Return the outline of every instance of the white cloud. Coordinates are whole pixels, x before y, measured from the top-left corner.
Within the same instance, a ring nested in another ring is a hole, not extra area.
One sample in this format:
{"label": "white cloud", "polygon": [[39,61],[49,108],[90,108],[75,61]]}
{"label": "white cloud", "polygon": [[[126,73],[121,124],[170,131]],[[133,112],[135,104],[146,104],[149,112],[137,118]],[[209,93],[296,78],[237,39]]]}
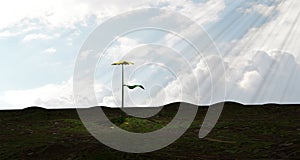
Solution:
{"label": "white cloud", "polygon": [[[298,63],[300,59],[300,50],[297,43],[300,36],[299,21],[299,13],[300,3],[296,0],[291,1],[284,1],[277,7],[253,3],[245,12],[257,12],[268,18],[273,12],[274,8],[279,14],[261,27],[252,29],[240,40],[232,42],[231,46],[234,50],[226,58],[228,67],[228,98],[246,103],[281,102],[293,102],[299,100],[298,96],[299,94],[300,68]],[[197,4],[189,0],[162,0],[138,2],[113,0],[108,2],[98,1],[83,1],[71,0],[69,1],[56,1],[52,2],[48,1],[37,1],[27,2],[21,7],[12,7],[16,14],[11,16],[11,19],[2,16],[12,12],[7,10],[0,10],[0,19],[4,18],[0,24],[0,28],[15,26],[18,22],[22,22],[26,20],[31,22],[35,20],[44,27],[62,27],[74,29],[77,24],[83,25],[87,25],[87,20],[92,16],[96,16],[99,22],[109,17],[114,15],[136,7],[157,6],[161,5],[166,9],[178,11],[188,16],[202,25],[217,21],[222,11],[225,7],[225,1],[212,0]],[[210,84],[209,73],[203,62],[198,59],[193,60],[199,63],[193,63],[193,69],[183,68],[177,80],[171,81],[163,87],[157,98],[163,97],[167,100],[158,102],[171,102],[183,99],[191,102],[198,101],[199,96],[204,103],[208,103],[209,97],[212,89]],[[51,84],[32,89],[22,90],[7,91],[1,99],[10,104],[21,107],[35,105],[50,107],[61,107],[74,106],[72,98],[72,89],[71,80],[60,84]],[[114,45],[107,50],[108,54],[112,60],[119,60],[122,56],[136,47],[143,45],[140,41],[126,37],[119,37]],[[110,89],[101,86],[98,95],[100,104],[112,106],[116,105]],[[50,40],[60,35],[52,36],[45,34],[29,34],[24,37],[23,42],[29,42],[35,40]],[[178,41],[182,41],[179,37],[174,38],[170,33],[164,39],[167,46],[176,46]],[[200,79],[200,87],[201,95],[192,92],[198,84],[193,83],[195,77]],[[15,36],[16,32],[4,31],[0,33],[0,37],[8,37]],[[218,72],[217,63],[214,56],[207,59],[213,64],[214,72]],[[149,53],[140,53],[133,56],[139,63],[139,59]],[[84,59],[89,56],[93,55],[92,51],[87,51],[80,57]],[[48,48],[43,53],[56,53],[56,48]],[[187,29],[190,34],[195,34],[193,29]],[[149,61],[154,57],[147,57]],[[32,3],[35,7],[27,5]],[[189,92],[181,92],[182,89]],[[8,5],[12,5],[8,0]],[[178,61],[174,58],[173,62]],[[67,40],[71,42],[72,38]]]}
{"label": "white cloud", "polygon": [[[49,108],[63,108],[72,107],[72,108],[76,107],[74,103],[73,92],[73,80],[72,78],[67,81],[64,81],[58,84],[49,84],[35,88],[23,90],[12,90],[6,91],[0,96],[0,100],[5,103],[7,108],[12,109],[19,109],[32,106],[37,106]],[[98,102],[99,105],[116,106],[111,98],[110,98],[112,94],[111,90],[104,85],[100,83],[95,83],[95,89]]]}
{"label": "white cloud", "polygon": [[79,57],[82,61],[85,60],[90,56],[95,56],[95,51],[93,50],[84,50],[86,51],[83,51],[80,53],[80,57]]}
{"label": "white cloud", "polygon": [[190,18],[195,21],[199,24],[203,25],[208,23],[213,22],[218,20],[221,12],[225,9],[225,1],[223,0],[210,0],[206,2],[202,3],[197,3],[191,0],[160,0],[162,1],[157,0],[159,1],[155,1],[151,4],[157,4],[155,5],[164,4],[168,4],[161,8],[176,11]]}
{"label": "white cloud", "polygon": [[41,26],[39,26],[35,23],[30,22],[27,20],[25,20],[17,24],[13,27],[4,29],[0,29],[0,39],[5,39],[14,37],[25,34],[32,31],[37,30],[41,28]]}
{"label": "white cloud", "polygon": [[[289,1],[282,1],[273,8],[270,6],[264,6],[257,4],[253,4],[249,11],[259,12],[265,16],[269,16],[269,21],[264,24],[260,27],[255,27],[250,30],[239,40],[232,41],[228,48],[228,52],[224,54],[227,62],[230,67],[228,71],[229,78],[228,83],[228,98],[245,103],[268,103],[272,102],[277,103],[299,103],[299,90],[300,72],[299,66],[300,58],[300,49],[298,44],[300,35],[300,30],[298,26],[300,25],[299,15],[300,1],[294,0]],[[273,10],[277,13],[270,16],[271,10]]]}
{"label": "white cloud", "polygon": [[272,15],[273,13],[274,15],[274,10],[276,6],[272,5],[268,5],[260,3],[251,2],[250,7],[246,8],[247,9],[238,8],[238,12],[239,11],[246,13],[249,13],[256,12],[262,15],[263,16],[267,17]]}
{"label": "white cloud", "polygon": [[268,52],[268,51],[277,50],[288,52],[294,55],[299,63],[300,59],[300,49],[298,46],[300,34],[300,27],[299,29],[300,22],[299,15],[300,1],[296,0],[289,1],[281,1],[280,5],[276,6],[276,10],[278,13],[266,23],[260,27],[256,28],[252,28],[249,32],[244,35],[242,39],[234,42],[232,42],[232,46],[228,47],[235,49],[229,54],[235,54],[235,55],[239,54],[245,56],[245,55],[251,58],[255,52],[254,51],[260,50]]}
{"label": "white cloud", "polygon": [[125,55],[130,51],[140,45],[143,45],[140,42],[134,39],[126,37],[117,37],[117,38],[113,45],[107,49],[107,57],[112,61],[118,61],[122,59],[124,55]]}
{"label": "white cloud", "polygon": [[[295,60],[294,56],[288,53],[278,51],[266,52],[260,51],[255,54],[254,59],[243,65],[237,65],[226,62],[229,67],[227,73],[229,78],[227,82],[228,90],[228,95],[227,100],[232,100],[239,101],[243,103],[263,103],[267,102],[284,103],[298,102],[299,98],[300,86],[298,82],[300,81],[300,66]],[[179,72],[176,80],[172,79],[165,85],[157,84],[152,80],[154,86],[160,85],[159,93],[150,96],[143,101],[150,105],[155,106],[176,101],[183,101],[193,103],[200,101],[203,104],[210,104],[210,95],[214,88],[217,92],[220,84],[217,80],[213,80],[214,85],[212,89],[210,76],[200,60],[194,69],[185,68]],[[5,103],[9,104],[13,108],[21,108],[35,105],[50,108],[56,108],[75,107],[73,102],[72,79],[58,84],[50,84],[35,88],[26,90],[14,90],[6,91],[0,99]],[[114,107],[119,105],[119,90],[115,90],[114,95],[112,89],[100,83],[96,83],[95,90],[99,105],[104,105]],[[210,65],[210,72],[214,72],[215,75],[220,76],[218,66],[219,62],[217,57],[210,56],[205,58]],[[135,92],[129,93],[126,92],[126,105],[131,105],[134,101]],[[140,91],[144,94],[151,91],[151,86],[146,86],[146,90]],[[134,78],[129,82],[138,82]],[[197,87],[199,87],[200,95],[197,93]],[[195,82],[196,77],[200,83]]]}
{"label": "white cloud", "polygon": [[36,88],[25,90],[12,90],[4,92],[2,99],[13,108],[21,108],[33,106],[37,106],[53,108],[68,107],[74,107],[72,95],[72,82],[73,81],[69,80],[65,82],[63,82],[60,84],[49,84]]}
{"label": "white cloud", "polygon": [[103,96],[103,100],[101,104],[100,102],[101,106],[103,106],[116,107],[120,106],[120,104],[116,104],[116,100],[114,96],[105,96],[104,98]]}
{"label": "white cloud", "polygon": [[28,43],[26,42],[30,42],[36,40],[48,40],[54,38],[48,35],[39,33],[40,34],[30,34],[26,35],[23,39],[23,42]]}
{"label": "white cloud", "polygon": [[[157,105],[162,105],[167,103],[171,103],[175,101],[180,101],[187,102],[200,105],[212,104],[224,100],[224,87],[225,79],[223,70],[222,61],[219,56],[213,56],[209,55],[202,58],[199,56],[192,60],[196,62],[196,66],[192,65],[190,66],[185,64],[184,68],[177,72],[177,77],[171,81],[159,91],[157,95],[154,100],[159,99],[161,97],[165,97],[165,101],[156,100],[163,103]],[[215,93],[214,97],[210,96]],[[190,65],[194,62],[189,62]]]}
{"label": "white cloud", "polygon": [[[286,52],[273,50],[268,52],[260,51],[255,52],[254,56],[251,60],[247,57],[238,59],[239,63],[233,62],[233,63],[229,60],[225,62],[225,68],[227,71],[227,79],[226,83],[227,87],[227,95],[226,100],[232,100],[247,104],[260,103],[299,103],[299,98],[300,86],[298,82],[300,81],[300,64],[296,62],[296,60],[293,54]],[[223,90],[218,88],[223,85],[222,81],[218,81],[218,77],[222,76],[219,67],[222,67],[220,62],[217,57],[211,57],[209,56],[205,58],[208,63],[210,69],[210,73],[217,76],[210,81],[211,76],[202,60],[194,59],[199,63],[191,70],[186,67],[180,72],[175,72],[179,74],[176,80],[171,81],[165,86],[163,86],[161,91],[157,95],[155,99],[160,99],[158,102],[162,102],[159,105],[176,101],[183,101],[193,103],[197,103],[199,99],[201,104],[209,104],[217,101],[210,101],[210,95],[214,89],[217,94],[222,92]],[[214,95],[214,100],[222,100],[218,95]],[[199,87],[200,94],[197,94],[197,87]],[[198,85],[195,81],[195,78],[199,80]],[[160,97],[166,97],[161,101]]]}
{"label": "white cloud", "polygon": [[257,71],[250,71],[245,73],[244,74],[242,79],[239,83],[238,81],[238,85],[242,88],[247,90],[251,90],[251,89],[259,87],[257,85],[261,82],[262,78],[261,77]]}
{"label": "white cloud", "polygon": [[120,13],[122,13],[133,9],[149,7],[159,7],[164,6],[161,8],[177,11],[192,18],[202,24],[205,23],[214,21],[218,18],[218,14],[225,8],[225,4],[224,0],[211,0],[204,3],[197,3],[190,0],[152,0],[140,1],[120,0],[102,1],[104,0],[97,1],[91,0],[93,1],[69,0],[68,1],[54,0],[50,1],[46,0],[29,0],[25,1],[12,0],[1,2],[0,11],[0,29],[10,28],[23,23],[30,25],[26,27],[32,28],[37,25],[47,28],[74,28],[78,25],[86,26],[89,18],[95,17],[99,23],[108,18]]}
{"label": "white cloud", "polygon": [[84,4],[79,1],[74,0],[64,1],[55,0],[51,1],[43,0],[34,0],[22,1],[12,0],[10,1],[5,1],[1,2],[0,13],[0,17],[1,21],[0,24],[0,28],[10,27],[25,19],[29,19],[33,20],[35,19],[39,21],[43,24],[51,26],[62,26],[62,27],[66,26],[73,25],[72,23],[77,22],[80,20],[83,20],[84,13],[88,12]]}
{"label": "white cloud", "polygon": [[18,35],[18,33],[16,33],[6,30],[7,31],[0,32],[0,39],[8,38],[9,37],[13,37]]}
{"label": "white cloud", "polygon": [[57,50],[55,48],[51,47],[52,48],[48,48],[43,51],[43,53],[48,54],[52,54],[56,53]]}
{"label": "white cloud", "polygon": [[300,91],[300,86],[298,82],[300,81],[300,64],[296,62],[295,57],[291,54],[286,52],[278,51],[271,51],[267,52],[261,51],[257,51],[252,59],[245,63],[245,59],[240,63],[244,63],[244,65],[236,65],[232,63],[227,62],[229,66],[229,69],[227,73],[229,78],[227,83],[228,85],[228,99],[239,101],[243,103],[294,103],[299,102],[298,94]]}

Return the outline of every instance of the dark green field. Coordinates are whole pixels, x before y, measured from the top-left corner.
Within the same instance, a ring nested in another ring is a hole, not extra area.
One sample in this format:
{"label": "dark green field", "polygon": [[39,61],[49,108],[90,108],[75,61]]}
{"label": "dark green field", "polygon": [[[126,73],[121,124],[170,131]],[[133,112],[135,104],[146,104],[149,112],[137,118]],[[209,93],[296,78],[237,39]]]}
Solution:
{"label": "dark green field", "polygon": [[[207,110],[207,107],[199,107],[197,116],[189,130],[178,140],[169,146],[160,150],[154,152],[141,154],[135,154],[123,153],[107,147],[99,142],[88,133],[80,121],[75,109],[61,110],[49,110],[33,107],[22,110],[10,111],[0,111],[0,159],[78,159],[187,159],[300,159],[300,109],[299,105],[276,105],[246,106],[234,103],[226,103],[222,114],[217,124],[211,133],[205,139],[199,139],[198,134],[200,127]],[[149,132],[160,128],[169,122],[176,113],[179,104],[166,105],[159,114],[149,119],[141,119],[127,116],[122,120],[120,110],[106,108],[104,109],[108,117],[116,124],[122,128],[130,131],[139,132]]]}

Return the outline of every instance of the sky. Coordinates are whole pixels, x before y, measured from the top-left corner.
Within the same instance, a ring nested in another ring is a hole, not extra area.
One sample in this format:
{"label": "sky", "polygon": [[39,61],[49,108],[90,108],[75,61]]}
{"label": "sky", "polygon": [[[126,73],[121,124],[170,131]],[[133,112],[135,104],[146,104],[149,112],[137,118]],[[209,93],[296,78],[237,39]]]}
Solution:
{"label": "sky", "polygon": [[[193,21],[196,25],[187,26],[180,17],[148,13],[149,19],[130,18],[128,24],[138,21],[149,24],[161,25],[171,23],[182,32],[174,33],[157,29],[150,29],[136,30],[115,37],[105,51],[98,54],[106,55],[99,61],[95,74],[95,83],[94,88],[98,104],[114,107],[120,105],[120,67],[112,67],[111,63],[123,59],[134,61],[135,65],[125,67],[125,84],[142,84],[146,89],[125,90],[125,105],[132,106],[154,106],[179,101],[184,101],[196,104],[209,104],[224,100],[239,102],[245,104],[280,103],[300,103],[300,49],[299,45],[300,29],[300,1],[296,0],[152,0],[135,1],[123,0],[112,0],[108,1],[94,0],[85,1],[77,0],[35,0],[19,1],[13,0],[7,1],[1,0],[0,13],[0,109],[18,109],[33,106],[39,106],[47,108],[65,108],[76,107],[73,94],[73,78],[75,67],[75,62],[84,55],[88,57],[94,53],[88,50],[82,50],[82,46],[98,27],[119,15],[122,18],[129,16],[128,12],[133,10],[153,8],[158,8],[171,13],[178,13]],[[216,50],[212,50],[203,46],[200,54],[183,38],[187,37],[192,38],[196,42],[206,43],[202,35],[209,35]],[[122,25],[113,25],[110,32],[125,27]],[[222,92],[226,85],[224,97],[217,94]],[[201,30],[193,28],[197,25],[201,26]],[[211,75],[219,75],[218,79]],[[220,73],[224,69],[225,73]]]}

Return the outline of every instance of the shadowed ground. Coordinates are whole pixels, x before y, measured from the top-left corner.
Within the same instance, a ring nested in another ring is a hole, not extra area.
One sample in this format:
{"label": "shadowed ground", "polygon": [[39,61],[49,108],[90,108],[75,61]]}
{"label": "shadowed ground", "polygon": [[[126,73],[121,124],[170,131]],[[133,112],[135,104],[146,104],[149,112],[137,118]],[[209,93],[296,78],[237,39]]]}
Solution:
{"label": "shadowed ground", "polygon": [[[300,159],[300,153],[299,139],[300,135],[300,109],[299,105],[278,105],[272,104],[257,106],[245,106],[235,103],[226,103],[222,114],[217,124],[211,133],[205,139],[199,139],[198,135],[200,127],[208,107],[199,107],[197,116],[189,130],[178,140],[169,146],[160,150],[154,152],[141,154],[135,154],[123,153],[109,148],[99,142],[88,133],[80,121],[75,109],[53,110],[48,110],[36,107],[13,111],[0,111],[0,159],[109,159],[221,159]],[[120,116],[122,112],[119,109],[103,108],[106,114],[115,124],[124,129],[135,132],[147,132],[156,130],[161,128],[169,122],[176,113],[179,105],[176,103],[165,106],[158,114],[153,117],[146,119],[127,116],[123,118]]]}

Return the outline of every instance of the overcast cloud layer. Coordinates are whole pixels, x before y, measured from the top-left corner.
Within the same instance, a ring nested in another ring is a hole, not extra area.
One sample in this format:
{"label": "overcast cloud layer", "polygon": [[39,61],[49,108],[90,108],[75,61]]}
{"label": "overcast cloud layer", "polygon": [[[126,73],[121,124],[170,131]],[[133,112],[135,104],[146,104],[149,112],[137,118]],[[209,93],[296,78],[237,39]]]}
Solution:
{"label": "overcast cloud layer", "polygon": [[[248,104],[259,103],[300,103],[300,49],[298,44],[300,35],[300,1],[296,0],[285,1],[279,0],[202,0],[198,1],[186,0],[159,0],[131,1],[121,0],[101,1],[84,1],[74,0],[62,1],[58,0],[48,1],[37,0],[21,1],[2,1],[0,8],[0,46],[1,58],[0,71],[1,75],[0,86],[0,109],[13,109],[31,106],[39,106],[51,108],[75,107],[72,90],[72,77],[74,69],[74,63],[80,48],[88,36],[97,26],[113,16],[135,9],[151,7],[156,7],[178,12],[188,17],[208,31],[222,55],[227,77],[226,81],[227,91],[226,100],[230,100]],[[137,68],[128,68],[128,73],[125,77],[129,83],[141,83],[146,87],[146,91],[138,90],[126,92],[126,105],[150,106],[179,101],[195,102],[192,97],[195,86],[191,85],[192,75],[200,79],[201,94],[197,96],[202,104],[208,104],[211,91],[209,72],[218,71],[217,67],[207,66],[205,62],[218,65],[218,58],[209,55],[209,49],[201,54],[206,58],[197,55],[188,62],[192,69],[187,70],[184,59],[179,56],[194,52],[184,40],[173,34],[157,31],[140,31],[118,37],[107,50],[107,56],[99,65],[100,69],[96,73],[96,84],[95,89],[99,105],[119,106],[120,90],[118,84],[120,79],[119,70],[110,66],[105,67],[101,66],[120,59],[124,56],[137,62]],[[153,43],[170,48],[165,50],[159,47],[146,47]],[[144,58],[147,57],[147,63],[152,62],[156,65],[138,66],[145,63]],[[193,35],[196,31],[192,28],[186,28]],[[83,55],[89,56],[92,52],[86,51]],[[177,75],[173,75],[168,68],[173,69]],[[189,93],[182,92],[182,88]],[[180,19],[177,26],[180,27]]]}

